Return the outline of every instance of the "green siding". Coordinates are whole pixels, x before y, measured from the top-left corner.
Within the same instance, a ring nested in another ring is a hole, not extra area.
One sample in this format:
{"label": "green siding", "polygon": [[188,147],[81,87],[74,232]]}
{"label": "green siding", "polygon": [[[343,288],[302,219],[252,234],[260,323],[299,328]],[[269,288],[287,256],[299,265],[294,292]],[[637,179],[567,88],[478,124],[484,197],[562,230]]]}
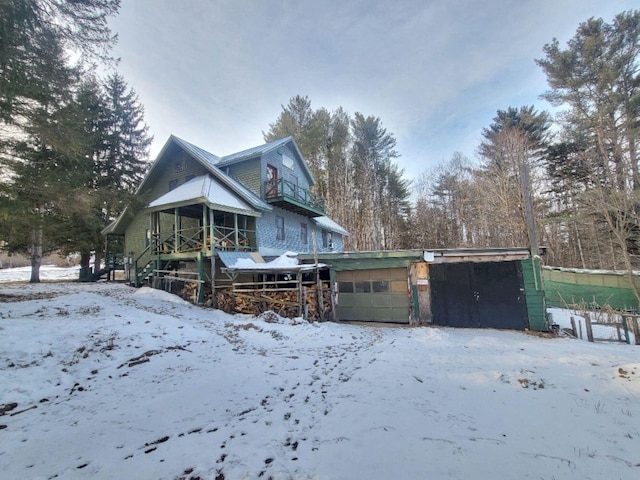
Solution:
{"label": "green siding", "polygon": [[242,162],[224,168],[230,176],[236,179],[246,187],[254,192],[257,196],[261,196],[262,187],[261,176],[261,167],[260,158],[255,158],[257,159]]}
{"label": "green siding", "polygon": [[[169,191],[169,182],[176,179],[178,186],[184,184],[188,176],[198,176],[207,174],[207,170],[197,161],[193,159],[186,153],[178,148],[169,156],[165,157],[161,163],[156,166],[147,183],[151,187],[142,193],[144,204],[148,203]],[[134,218],[126,228],[125,245],[125,255],[135,258],[145,249],[146,230],[150,228],[150,215],[146,210],[142,209],[135,214]],[[173,214],[160,214],[160,228],[161,232],[170,231],[174,222]],[[176,163],[184,159],[184,170],[176,172]],[[150,258],[150,254],[140,261],[143,266]]]}
{"label": "green siding", "polygon": [[626,276],[609,273],[583,272],[571,272],[544,268],[542,272],[545,283],[548,304],[557,307],[565,307],[569,305],[585,303],[590,304],[595,304],[600,307],[608,305],[615,309],[624,310],[638,309],[638,302],[633,292],[629,280]]}
{"label": "green siding", "polygon": [[548,331],[549,329],[546,313],[545,300],[545,293],[543,288],[543,284],[539,259],[527,259],[521,261],[524,288],[527,306],[527,312],[529,320],[529,329],[536,331]]}

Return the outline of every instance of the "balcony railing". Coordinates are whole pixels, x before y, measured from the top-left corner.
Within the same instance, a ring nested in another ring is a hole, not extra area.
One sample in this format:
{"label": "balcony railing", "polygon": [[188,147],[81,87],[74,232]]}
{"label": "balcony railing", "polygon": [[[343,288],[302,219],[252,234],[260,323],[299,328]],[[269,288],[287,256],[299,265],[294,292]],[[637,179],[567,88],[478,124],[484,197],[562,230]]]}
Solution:
{"label": "balcony railing", "polygon": [[323,216],[325,213],[325,202],[324,198],[320,197],[290,181],[281,178],[276,180],[269,180],[265,182],[265,194],[267,202],[306,216]]}

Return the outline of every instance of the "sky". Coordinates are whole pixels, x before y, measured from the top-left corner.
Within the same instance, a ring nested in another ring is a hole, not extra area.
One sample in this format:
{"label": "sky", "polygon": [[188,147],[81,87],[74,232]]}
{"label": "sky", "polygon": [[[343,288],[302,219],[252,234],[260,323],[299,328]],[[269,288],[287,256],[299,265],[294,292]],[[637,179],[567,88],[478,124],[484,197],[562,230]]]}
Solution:
{"label": "sky", "polygon": [[458,152],[474,160],[483,129],[489,126],[498,109],[534,105],[537,110],[550,110],[550,105],[538,97],[547,90],[546,78],[534,59],[543,57],[543,46],[557,38],[563,46],[574,35],[579,24],[591,17],[602,18],[609,24],[617,13],[639,7],[636,0],[422,0],[307,1],[297,0],[123,0],[119,15],[110,22],[119,39],[113,54],[121,59],[117,69],[139,96],[154,140],[150,153],[153,160],[172,133],[217,155],[226,155],[264,143],[262,132],[267,131],[293,95],[308,95],[312,108],[343,109],[381,118],[383,126],[397,138],[398,163],[410,181]]}

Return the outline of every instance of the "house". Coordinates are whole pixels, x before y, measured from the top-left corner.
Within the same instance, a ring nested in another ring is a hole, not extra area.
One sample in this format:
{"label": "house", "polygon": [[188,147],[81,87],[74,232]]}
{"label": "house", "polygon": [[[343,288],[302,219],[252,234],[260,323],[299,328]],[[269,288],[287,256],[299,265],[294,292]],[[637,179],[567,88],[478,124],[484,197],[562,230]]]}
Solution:
{"label": "house", "polygon": [[195,301],[203,304],[206,293],[228,284],[225,269],[233,266],[238,259],[251,258],[258,262],[268,261],[290,251],[304,253],[342,252],[343,238],[349,233],[325,214],[325,200],[313,193],[314,178],[292,137],[288,137],[230,155],[219,157],[177,137],[170,136],[136,191],[137,206],[130,206],[102,232],[107,236],[107,245],[123,245],[127,279],[137,287],[146,281],[163,288],[173,289],[173,283],[195,286]]}

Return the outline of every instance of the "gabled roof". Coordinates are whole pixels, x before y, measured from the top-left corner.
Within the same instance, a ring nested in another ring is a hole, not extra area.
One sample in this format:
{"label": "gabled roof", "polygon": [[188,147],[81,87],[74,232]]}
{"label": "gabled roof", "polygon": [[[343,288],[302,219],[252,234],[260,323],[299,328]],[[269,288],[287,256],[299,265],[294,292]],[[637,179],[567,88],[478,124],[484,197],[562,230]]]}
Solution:
{"label": "gabled roof", "polygon": [[315,180],[303,157],[292,136],[289,136],[282,139],[277,140],[239,152],[221,157],[216,165],[221,168],[230,165],[265,155],[273,151],[290,143],[290,146],[298,156],[303,171],[308,178],[311,186],[315,184]]}
{"label": "gabled roof", "polygon": [[237,181],[220,170],[215,163],[219,161],[219,157],[173,135],[171,135],[142,181],[136,192],[140,193],[147,182],[155,168],[163,157],[165,153],[172,144],[178,145],[192,157],[202,165],[218,180],[239,196],[253,207],[263,211],[271,211],[272,207],[251,191]]}
{"label": "gabled roof", "polygon": [[191,205],[195,203],[204,203],[217,210],[253,216],[259,215],[251,206],[236,195],[214,178],[207,175],[203,175],[193,179],[161,196],[149,204],[150,210],[158,210],[186,205]]}
{"label": "gabled roof", "polygon": [[272,207],[255,194],[240,183],[220,170],[215,163],[220,158],[192,144],[172,135],[167,143],[173,141],[180,146],[212,173],[215,177],[250,204],[254,207],[264,211],[271,211]]}

